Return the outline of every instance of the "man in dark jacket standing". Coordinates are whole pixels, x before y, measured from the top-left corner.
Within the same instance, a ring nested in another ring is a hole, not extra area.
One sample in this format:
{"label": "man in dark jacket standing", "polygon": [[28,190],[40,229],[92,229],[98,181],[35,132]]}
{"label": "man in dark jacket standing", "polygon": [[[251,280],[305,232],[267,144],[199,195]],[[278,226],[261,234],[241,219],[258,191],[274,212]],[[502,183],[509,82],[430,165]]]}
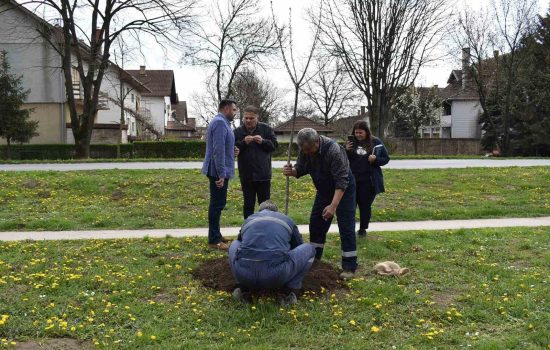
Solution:
{"label": "man in dark jacket standing", "polygon": [[349,162],[345,150],[334,141],[317,133],[314,129],[304,128],[297,133],[297,142],[300,148],[299,157],[294,168],[289,163],[283,167],[283,174],[287,176],[301,177],[307,174],[311,176],[317,191],[310,217],[310,242],[316,249],[316,258],[321,259],[326,239],[334,214],[336,213],[341,242],[343,272],[339,276],[344,279],[349,279],[354,277],[357,266],[357,252],[355,232],[355,214],[356,198],[355,179],[349,167]]}
{"label": "man in dark jacket standing", "polygon": [[244,200],[243,211],[244,219],[253,214],[256,200],[260,203],[270,199],[270,193],[272,172],[271,165],[271,154],[278,146],[277,140],[273,130],[269,125],[259,122],[259,111],[257,107],[253,106],[247,106],[244,111],[244,123],[234,131],[236,147],[241,151],[238,158],[238,166]]}

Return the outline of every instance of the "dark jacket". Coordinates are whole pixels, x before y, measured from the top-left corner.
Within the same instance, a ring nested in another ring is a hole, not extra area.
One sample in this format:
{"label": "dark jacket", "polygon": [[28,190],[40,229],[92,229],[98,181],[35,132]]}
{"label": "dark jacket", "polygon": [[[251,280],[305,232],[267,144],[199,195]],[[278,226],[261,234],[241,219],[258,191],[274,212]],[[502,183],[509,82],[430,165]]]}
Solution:
{"label": "dark jacket", "polygon": [[[375,194],[381,193],[385,191],[382,171],[380,166],[383,166],[389,162],[390,158],[384,145],[380,139],[373,137],[372,142],[372,147],[368,147],[364,148],[366,152],[365,154],[359,154],[358,149],[358,145],[355,145],[353,149],[347,151],[348,158],[350,162],[350,167],[357,183],[369,181],[373,184]],[[372,154],[376,155],[376,160],[373,165],[368,162],[368,156]]]}
{"label": "dark jacket", "polygon": [[334,193],[335,189],[340,189],[344,191],[348,188],[350,173],[349,162],[346,156],[346,153],[343,147],[328,137],[320,135],[319,151],[313,156],[307,155],[300,151],[295,167],[297,172],[297,178],[305,175],[310,174],[318,192],[326,194],[330,193]]}
{"label": "dark jacket", "polygon": [[[241,180],[246,182],[255,181],[270,181],[272,176],[271,161],[271,153],[277,148],[278,144],[276,137],[273,130],[269,125],[259,122],[254,131],[249,132],[243,124],[234,131],[235,139],[235,145],[240,149],[240,153],[238,157],[238,162],[239,176]],[[260,135],[263,140],[261,144],[254,142],[247,144],[243,139],[249,135],[253,136]]]}

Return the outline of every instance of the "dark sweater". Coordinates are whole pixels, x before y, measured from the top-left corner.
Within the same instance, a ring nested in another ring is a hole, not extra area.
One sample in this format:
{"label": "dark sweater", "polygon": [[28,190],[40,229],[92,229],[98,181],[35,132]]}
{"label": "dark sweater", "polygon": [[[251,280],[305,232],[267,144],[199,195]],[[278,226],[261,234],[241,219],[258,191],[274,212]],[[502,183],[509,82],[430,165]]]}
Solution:
{"label": "dark sweater", "polygon": [[[363,152],[359,151],[357,145],[352,149],[347,151],[348,158],[350,163],[350,167],[357,183],[370,181],[374,188],[376,194],[380,193],[385,191],[382,171],[381,167],[389,162],[390,159],[387,151],[384,145],[380,139],[373,137],[371,146],[365,145],[364,148],[367,154],[357,154]],[[376,161],[371,165],[368,161],[368,156],[372,154],[376,155]]]}
{"label": "dark sweater", "polygon": [[[243,124],[234,131],[235,139],[235,145],[240,149],[240,153],[238,157],[238,164],[239,174],[241,181],[249,182],[254,181],[270,181],[272,176],[271,163],[271,153],[277,148],[278,144],[277,140],[272,128],[267,124],[259,122],[256,127],[252,132],[248,131]],[[254,141],[248,144],[243,139],[250,134],[252,136],[259,135],[264,139],[260,145]]]}

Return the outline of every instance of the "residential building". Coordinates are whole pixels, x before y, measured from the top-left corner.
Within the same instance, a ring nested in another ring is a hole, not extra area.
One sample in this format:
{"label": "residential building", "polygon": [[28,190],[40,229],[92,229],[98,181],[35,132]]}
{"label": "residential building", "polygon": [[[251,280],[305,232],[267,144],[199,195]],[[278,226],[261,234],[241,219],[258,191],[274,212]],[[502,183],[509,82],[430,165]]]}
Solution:
{"label": "residential building", "polygon": [[179,104],[178,96],[176,92],[174,73],[173,70],[147,70],[145,66],[140,66],[140,70],[127,70],[128,73],[143,84],[147,86],[150,91],[142,94],[141,100],[141,104],[150,111],[150,121],[157,132],[164,136],[168,125],[168,121],[172,121],[173,106]]}
{"label": "residential building", "polygon": [[[31,139],[31,143],[74,143],[70,121],[69,107],[67,102],[64,73],[61,69],[61,57],[46,39],[38,32],[37,28],[48,29],[53,33],[53,43],[56,39],[55,34],[60,28],[51,25],[13,0],[0,0],[0,48],[7,51],[12,73],[22,77],[22,87],[31,91],[23,108],[32,109],[31,118],[39,122],[38,131],[39,135]],[[142,92],[150,92],[145,86],[113,63],[107,70],[101,89],[99,109],[92,134],[92,143],[117,143],[122,131],[122,141],[126,142],[129,135],[135,132],[137,110],[140,106],[138,102],[134,105],[127,96],[124,105],[124,114],[125,124],[120,126],[121,109],[120,104],[120,85],[125,91],[134,90],[134,102],[139,101]],[[72,76],[78,110],[82,110],[83,102],[83,94],[79,76],[74,68]],[[79,49],[85,44],[79,43],[74,49]],[[83,62],[85,71],[87,62]]]}
{"label": "residential building", "polygon": [[[293,142],[297,141],[296,140],[296,133],[303,128],[313,128],[321,135],[329,136],[334,131],[333,129],[304,116],[298,116],[295,121]],[[290,140],[293,120],[292,118],[287,121],[274,128],[275,133],[279,142],[289,142]]]}
{"label": "residential building", "polygon": [[172,106],[173,111],[171,117],[168,121],[165,130],[165,139],[200,139],[200,135],[197,133],[196,122],[196,118],[189,118],[187,112],[187,105],[185,101],[181,101],[176,105]]}
{"label": "residential building", "polygon": [[476,91],[469,73],[470,65],[470,49],[465,47],[462,51],[462,70],[452,70],[447,81],[447,86],[439,91],[443,104],[441,119],[437,125],[424,126],[421,130],[421,137],[458,138],[479,139],[481,136],[481,128],[479,122],[479,117],[481,113],[481,108],[478,95]]}

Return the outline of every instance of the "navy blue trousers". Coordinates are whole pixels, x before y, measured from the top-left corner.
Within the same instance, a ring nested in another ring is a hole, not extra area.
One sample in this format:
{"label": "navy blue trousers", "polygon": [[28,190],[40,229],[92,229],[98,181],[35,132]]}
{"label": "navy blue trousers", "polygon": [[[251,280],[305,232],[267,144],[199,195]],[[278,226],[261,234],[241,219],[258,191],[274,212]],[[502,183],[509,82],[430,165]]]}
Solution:
{"label": "navy blue trousers", "polygon": [[[343,270],[355,271],[357,267],[357,252],[355,230],[356,192],[355,181],[351,180],[336,210],[336,214],[340,237],[341,244],[342,258],[341,262]],[[327,195],[323,196],[317,192],[311,213],[309,226],[310,234],[310,241],[316,250],[316,258],[320,259],[322,256],[327,233],[331,225],[332,219],[325,221],[322,216],[323,209],[332,202],[332,196]]]}
{"label": "navy blue trousers", "polygon": [[357,206],[359,207],[360,217],[360,224],[359,228],[364,230],[368,229],[371,218],[372,209],[372,204],[374,201],[376,196],[375,192],[374,187],[370,181],[366,181],[362,182],[357,182],[356,196]]}
{"label": "navy blue trousers", "polygon": [[236,240],[232,242],[229,251],[229,261],[233,275],[238,283],[250,289],[277,289],[283,287],[287,287],[293,289],[300,289],[305,275],[309,270],[314,260],[315,250],[311,244],[306,243],[302,244],[286,253],[284,258],[277,257],[273,259],[260,256],[249,259],[238,252],[241,245],[241,241]]}
{"label": "navy blue trousers", "polygon": [[227,195],[229,179],[225,179],[224,186],[218,189],[215,183],[218,179],[213,177],[209,177],[210,185],[210,202],[208,210],[208,221],[209,225],[208,232],[208,243],[212,244],[216,244],[221,242],[222,238],[220,227],[221,212],[225,208],[227,200]]}

